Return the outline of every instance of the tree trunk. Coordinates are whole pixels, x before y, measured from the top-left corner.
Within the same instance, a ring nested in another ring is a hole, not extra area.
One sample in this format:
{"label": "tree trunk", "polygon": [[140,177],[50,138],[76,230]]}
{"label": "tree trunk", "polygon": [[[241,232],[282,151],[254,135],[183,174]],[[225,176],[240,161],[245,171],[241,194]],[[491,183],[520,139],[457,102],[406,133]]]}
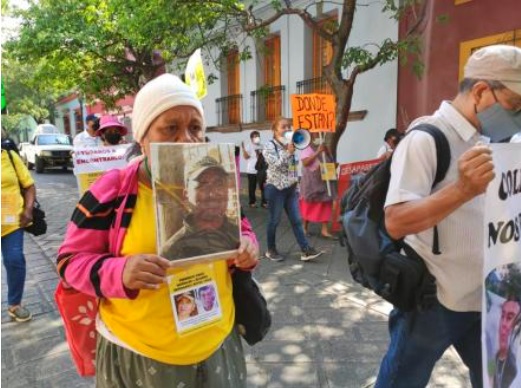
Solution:
{"label": "tree trunk", "polygon": [[353,83],[349,81],[343,81],[342,87],[335,93],[336,107],[336,124],[335,131],[332,136],[330,144],[330,148],[334,158],[336,162],[337,159],[338,147],[339,141],[344,132],[345,132],[351,107],[353,92]]}

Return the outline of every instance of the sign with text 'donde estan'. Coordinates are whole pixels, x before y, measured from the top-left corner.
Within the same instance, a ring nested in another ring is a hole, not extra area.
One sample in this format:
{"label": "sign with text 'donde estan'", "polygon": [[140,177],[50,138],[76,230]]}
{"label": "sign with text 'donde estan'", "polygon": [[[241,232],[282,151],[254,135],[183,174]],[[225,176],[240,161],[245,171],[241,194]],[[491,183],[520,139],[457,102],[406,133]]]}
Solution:
{"label": "sign with text 'donde estan'", "polygon": [[336,123],[335,108],[335,100],[333,95],[312,93],[314,94],[293,94],[291,97],[293,121],[293,128],[298,129],[306,129],[312,132],[334,132]]}

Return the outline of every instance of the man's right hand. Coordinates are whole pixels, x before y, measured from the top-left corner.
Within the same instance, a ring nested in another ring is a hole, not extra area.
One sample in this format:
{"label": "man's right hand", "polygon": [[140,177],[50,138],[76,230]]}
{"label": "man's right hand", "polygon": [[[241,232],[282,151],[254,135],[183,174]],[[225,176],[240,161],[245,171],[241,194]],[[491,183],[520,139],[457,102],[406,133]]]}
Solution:
{"label": "man's right hand", "polygon": [[167,270],[171,264],[167,259],[151,254],[140,254],[127,257],[123,273],[123,283],[125,287],[131,290],[148,289],[158,289],[160,284],[165,283]]}
{"label": "man's right hand", "polygon": [[491,149],[485,145],[476,145],[462,154],[458,161],[459,178],[457,184],[466,200],[469,200],[485,192],[489,183],[494,179],[495,175]]}

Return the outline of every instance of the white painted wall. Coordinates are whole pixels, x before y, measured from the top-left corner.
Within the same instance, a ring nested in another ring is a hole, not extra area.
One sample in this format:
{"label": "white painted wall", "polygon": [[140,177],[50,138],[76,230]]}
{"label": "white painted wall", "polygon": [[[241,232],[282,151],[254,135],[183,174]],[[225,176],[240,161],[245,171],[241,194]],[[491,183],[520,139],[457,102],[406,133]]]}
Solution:
{"label": "white painted wall", "polygon": [[[396,120],[397,88],[397,60],[359,76],[356,82],[351,110],[368,110],[365,120],[348,123],[346,131],[340,140],[338,152],[338,161],[342,163],[374,158],[383,141],[385,130],[395,126]],[[281,84],[286,86],[286,99],[283,111],[286,116],[291,116],[290,95],[297,92],[296,82],[310,78],[311,54],[311,33],[305,32],[307,28],[298,16],[284,16],[270,26],[270,33],[279,33],[281,38]],[[349,44],[353,46],[366,45],[369,49],[371,43],[381,43],[385,38],[397,39],[399,24],[381,12],[381,5],[377,2],[369,2],[368,6],[357,6],[354,25],[350,38]],[[251,122],[251,104],[250,93],[260,86],[258,80],[262,78],[261,61],[253,49],[253,59],[241,64],[241,92],[243,96],[243,121],[247,123]],[[215,99],[226,95],[226,85],[221,80],[219,71],[211,67],[207,72],[213,72],[220,77],[215,83],[209,86],[208,94],[203,101],[208,126],[218,125]],[[240,145],[240,141],[249,141],[250,130],[236,133],[208,133],[210,141],[234,143]],[[324,14],[337,8],[340,16],[341,10],[339,6],[327,2],[323,4]],[[261,131],[261,138],[265,142],[271,138],[270,131]],[[316,7],[312,6],[307,9],[314,15]],[[254,47],[253,41],[246,40],[244,43]],[[295,1],[294,3],[309,4],[309,1]],[[242,159],[241,170],[245,169],[245,163]]]}

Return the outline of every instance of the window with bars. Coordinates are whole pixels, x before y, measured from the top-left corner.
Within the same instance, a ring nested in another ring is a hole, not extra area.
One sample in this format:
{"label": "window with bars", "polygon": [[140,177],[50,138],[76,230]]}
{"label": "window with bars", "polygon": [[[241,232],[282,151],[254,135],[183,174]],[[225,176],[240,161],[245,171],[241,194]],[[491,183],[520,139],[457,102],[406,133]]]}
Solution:
{"label": "window with bars", "polygon": [[[227,56],[227,71],[228,93],[228,97],[235,97],[240,96],[240,77],[239,54],[238,49],[232,49]],[[237,124],[241,122],[241,98],[228,98],[226,107],[228,118],[228,124]]]}
{"label": "window with bars", "polygon": [[[313,79],[319,79],[323,77],[322,69],[329,64],[332,58],[333,51],[331,42],[326,40],[315,30],[313,30],[313,36],[312,40],[313,50],[312,49],[313,57]],[[337,28],[337,15],[336,14],[326,17],[320,22],[320,26],[330,32]],[[325,82],[317,84],[317,89],[312,92],[331,94],[332,92],[330,86]]]}
{"label": "window with bars", "polygon": [[[270,89],[273,90],[281,85],[281,58],[280,35],[274,35],[265,41],[265,47],[266,51],[264,57],[264,76],[265,86]],[[273,120],[281,115],[282,111],[282,101],[280,93],[271,92],[265,95],[264,115],[267,120]]]}

